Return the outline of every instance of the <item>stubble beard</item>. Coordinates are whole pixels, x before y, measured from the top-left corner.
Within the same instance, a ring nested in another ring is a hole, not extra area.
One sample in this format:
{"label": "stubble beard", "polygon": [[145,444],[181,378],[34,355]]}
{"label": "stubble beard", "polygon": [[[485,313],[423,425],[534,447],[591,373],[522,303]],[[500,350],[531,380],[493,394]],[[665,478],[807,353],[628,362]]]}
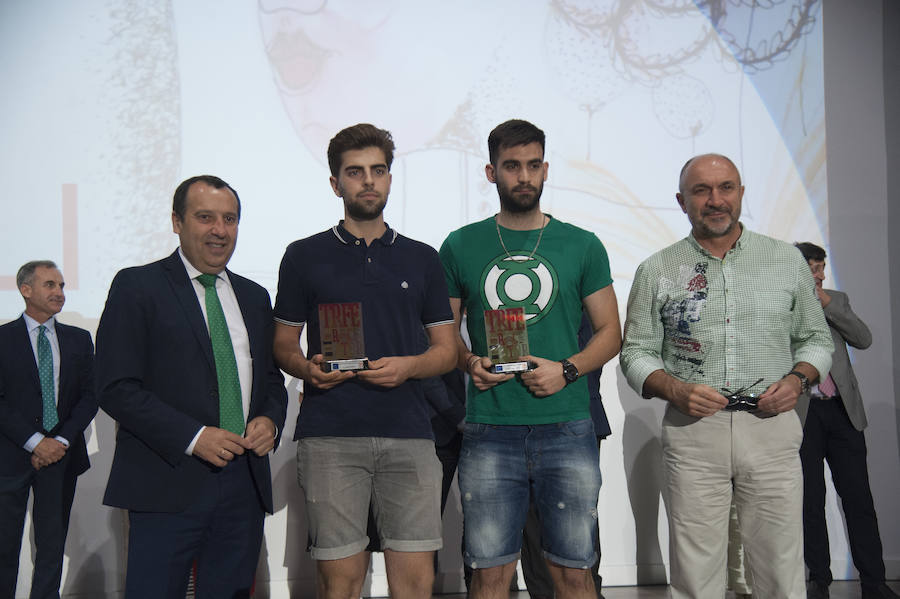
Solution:
{"label": "stubble beard", "polygon": [[[387,201],[387,197],[382,197],[380,201],[374,204],[371,204],[363,200],[356,200],[355,198],[350,200],[345,199],[344,203],[347,214],[355,220],[360,221],[368,221],[377,219],[382,215]],[[341,191],[343,195],[343,190],[339,190]]]}
{"label": "stubble beard", "polygon": [[728,215],[730,219],[728,222],[720,225],[712,225],[703,220],[702,215],[697,227],[704,238],[716,238],[725,237],[732,233],[737,225],[738,219],[731,211],[723,213]]}

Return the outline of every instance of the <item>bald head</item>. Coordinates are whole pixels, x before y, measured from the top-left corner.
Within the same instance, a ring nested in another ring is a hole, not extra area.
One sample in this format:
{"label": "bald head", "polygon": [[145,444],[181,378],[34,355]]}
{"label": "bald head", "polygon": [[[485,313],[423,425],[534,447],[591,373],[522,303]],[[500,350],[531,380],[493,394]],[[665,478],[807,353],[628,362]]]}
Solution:
{"label": "bald head", "polygon": [[714,153],[708,153],[695,156],[689,159],[683,166],[680,172],[679,179],[679,193],[685,194],[685,186],[690,168],[698,161],[721,161],[730,165],[736,174],[738,186],[741,182],[740,173],[732,160],[726,156]]}
{"label": "bald head", "polygon": [[702,244],[707,242],[712,245],[729,247],[739,237],[741,230],[739,222],[743,192],[739,173],[733,162],[726,157],[716,154],[704,154],[690,159],[683,167],[679,181],[679,191],[676,195],[679,204],[690,220],[694,238]]}

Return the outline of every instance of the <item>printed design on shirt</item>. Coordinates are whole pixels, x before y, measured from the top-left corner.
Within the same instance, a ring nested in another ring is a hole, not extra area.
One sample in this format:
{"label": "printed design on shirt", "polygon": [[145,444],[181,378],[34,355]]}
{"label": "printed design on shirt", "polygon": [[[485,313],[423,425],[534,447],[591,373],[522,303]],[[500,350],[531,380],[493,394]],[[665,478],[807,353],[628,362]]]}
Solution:
{"label": "printed design on shirt", "polygon": [[524,307],[526,323],[533,324],[541,320],[552,308],[558,293],[558,277],[556,271],[547,259],[537,253],[529,260],[528,255],[514,254],[509,258],[504,254],[491,261],[483,271],[481,283],[483,301],[492,309],[501,309],[513,307]]}
{"label": "printed design on shirt", "polygon": [[692,336],[692,325],[699,322],[708,296],[708,281],[706,275],[709,262],[699,262],[693,266],[682,265],[676,282],[662,280],[663,286],[671,289],[663,306],[661,315],[665,328],[665,335],[674,350],[673,360],[681,366],[674,374],[679,374],[685,379],[689,373],[703,374],[702,367],[705,358],[702,344]]}

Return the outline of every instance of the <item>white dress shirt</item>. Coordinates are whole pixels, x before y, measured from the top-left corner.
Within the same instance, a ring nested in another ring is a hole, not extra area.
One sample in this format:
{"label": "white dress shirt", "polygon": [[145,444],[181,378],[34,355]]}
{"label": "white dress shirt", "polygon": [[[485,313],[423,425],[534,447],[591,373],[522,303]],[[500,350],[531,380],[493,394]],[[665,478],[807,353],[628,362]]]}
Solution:
{"label": "white dress shirt", "polygon": [[[227,323],[237,365],[241,392],[243,413],[245,424],[248,416],[252,385],[252,361],[249,344],[249,337],[237,299],[226,271],[224,270],[217,275],[216,290]],[[202,273],[189,262],[179,247],[179,255],[190,278],[208,329],[208,321],[206,312],[205,289],[197,279]],[[196,434],[186,450],[187,455],[191,455],[201,433],[207,427],[203,426]]]}
{"label": "white dress shirt", "polygon": [[[58,406],[59,388],[60,356],[59,343],[55,328],[55,316],[43,323],[39,323],[28,315],[23,313],[24,319],[29,336],[36,364],[39,369],[38,346],[39,329],[42,325],[46,327],[45,335],[49,342],[51,349],[53,365],[54,385],[54,401]],[[46,437],[40,432],[36,432],[26,441],[24,448],[30,452]],[[68,440],[60,436],[54,438],[67,447],[69,446]]]}

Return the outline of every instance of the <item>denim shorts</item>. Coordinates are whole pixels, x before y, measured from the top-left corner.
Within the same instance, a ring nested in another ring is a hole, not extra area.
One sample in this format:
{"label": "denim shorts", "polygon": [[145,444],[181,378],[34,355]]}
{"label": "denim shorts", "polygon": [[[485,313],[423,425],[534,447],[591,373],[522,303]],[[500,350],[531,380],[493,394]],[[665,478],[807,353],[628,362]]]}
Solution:
{"label": "denim shorts", "polygon": [[567,568],[588,569],[596,563],[598,493],[601,483],[597,442],[591,419],[541,425],[495,425],[466,423],[458,469],[460,494],[464,513],[464,562],[472,568],[489,568],[512,562],[518,558],[530,499],[534,501],[541,523],[543,555],[551,561]]}
{"label": "denim shorts", "polygon": [[333,560],[346,558],[365,550],[369,542],[367,531],[370,503],[383,549],[404,552],[432,551],[442,548],[440,503],[442,471],[435,453],[433,441],[426,439],[403,439],[376,437],[307,437],[299,440],[297,451],[298,480],[306,498],[311,558],[318,560]]}

